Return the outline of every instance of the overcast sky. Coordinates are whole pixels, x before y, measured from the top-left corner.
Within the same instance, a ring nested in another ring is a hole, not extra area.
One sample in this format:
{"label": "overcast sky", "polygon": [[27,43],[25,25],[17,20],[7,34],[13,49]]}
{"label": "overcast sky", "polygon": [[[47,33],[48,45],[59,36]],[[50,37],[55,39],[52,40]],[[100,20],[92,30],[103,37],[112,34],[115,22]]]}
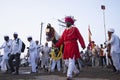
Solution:
{"label": "overcast sky", "polygon": [[76,27],[78,27],[82,35],[85,40],[86,46],[88,43],[88,25],[90,25],[90,27],[92,34],[92,40],[94,40],[98,45],[104,42],[105,40],[104,26],[103,19],[103,10],[101,10],[101,5],[105,5],[106,6],[105,13],[105,20],[106,30],[111,27],[115,29],[115,33],[120,36],[120,0],[0,0],[0,46],[4,41],[3,39],[4,35],[9,35],[12,40],[13,38],[12,34],[15,32],[17,32],[18,33],[20,38],[27,44],[28,44],[27,39],[26,39],[29,35],[33,37],[34,40],[40,40],[40,32],[41,22],[43,22],[42,40],[42,44],[44,44],[46,40],[45,39],[45,30],[47,23],[51,23],[51,24],[56,30],[60,35],[64,29],[60,26],[59,25],[59,21],[58,23],[57,19],[62,19],[66,16],[72,15],[73,16],[74,16],[77,21],[75,23]]}

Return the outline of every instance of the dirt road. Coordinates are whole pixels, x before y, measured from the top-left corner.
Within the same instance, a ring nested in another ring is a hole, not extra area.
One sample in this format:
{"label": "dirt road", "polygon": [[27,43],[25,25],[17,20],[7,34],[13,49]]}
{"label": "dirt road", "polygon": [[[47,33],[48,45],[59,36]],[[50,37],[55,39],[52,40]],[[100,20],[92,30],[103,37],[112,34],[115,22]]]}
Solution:
{"label": "dirt road", "polygon": [[[52,73],[44,72],[43,70],[39,70],[39,73],[35,74],[30,74],[30,67],[21,67],[20,70],[20,74],[18,75],[9,74],[5,74],[0,71],[0,80],[66,80],[66,74],[64,74],[61,72],[56,72]],[[81,70],[79,75],[73,78],[73,80],[120,80],[120,73],[118,74],[117,74],[113,72],[112,71],[110,68],[99,68],[101,67],[97,68],[86,67]]]}

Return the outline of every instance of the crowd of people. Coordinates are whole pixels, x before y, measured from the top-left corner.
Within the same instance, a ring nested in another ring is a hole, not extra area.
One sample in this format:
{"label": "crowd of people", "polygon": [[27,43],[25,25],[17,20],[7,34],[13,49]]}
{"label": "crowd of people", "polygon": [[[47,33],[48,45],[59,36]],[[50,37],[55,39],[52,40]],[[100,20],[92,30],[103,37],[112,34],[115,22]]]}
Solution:
{"label": "crowd of people", "polygon": [[[86,66],[97,67],[101,66],[103,68],[107,68],[107,66],[111,65],[114,72],[119,73],[120,73],[120,40],[118,36],[114,34],[114,29],[110,28],[108,31],[108,41],[105,42],[105,43],[98,45],[94,42],[96,41],[91,41],[87,47],[86,46],[83,38],[80,32],[76,26],[74,24],[75,21],[73,17],[69,16],[68,15],[65,19],[66,29],[64,30],[62,35],[57,42],[53,43],[52,42],[52,47],[49,47],[47,41],[44,46],[39,45],[39,41],[34,41],[32,38],[32,36],[28,36],[27,39],[30,44],[29,45],[26,49],[28,49],[27,56],[29,57],[29,61],[31,66],[31,73],[37,73],[39,69],[40,68],[45,70],[43,71],[54,72],[56,68],[59,72],[62,71],[67,74],[67,80],[71,80],[73,76],[73,72],[76,75],[80,73],[79,71],[82,67]],[[13,40],[9,39],[9,36],[5,35],[4,38],[5,42],[3,44],[0,48],[0,49],[4,49],[4,54],[2,58],[1,66],[1,70],[6,71],[6,73],[14,74],[17,75],[19,74],[20,62],[20,56],[22,52],[21,49],[23,47],[22,44],[22,40],[18,37],[18,33],[14,32],[13,35],[14,39]],[[59,54],[60,49],[56,49],[63,45],[64,47],[63,51],[62,52],[62,58],[56,59],[52,57],[52,52]],[[85,51],[79,51],[78,40],[83,50],[86,48],[86,50]],[[12,62],[16,61],[15,62],[15,63]],[[54,47],[54,51],[53,49]]]}

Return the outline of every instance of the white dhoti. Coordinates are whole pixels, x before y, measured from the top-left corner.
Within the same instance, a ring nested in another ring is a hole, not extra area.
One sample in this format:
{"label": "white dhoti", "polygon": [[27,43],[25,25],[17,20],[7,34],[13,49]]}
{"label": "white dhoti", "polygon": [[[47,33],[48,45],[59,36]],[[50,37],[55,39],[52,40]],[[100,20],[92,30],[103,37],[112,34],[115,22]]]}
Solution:
{"label": "white dhoti", "polygon": [[68,66],[67,75],[67,77],[72,77],[72,73],[74,72],[75,73],[79,73],[79,71],[76,67],[75,64],[75,60],[70,58],[66,60],[65,61],[65,65]]}
{"label": "white dhoti", "polygon": [[112,60],[113,60],[113,64],[117,70],[120,70],[120,53],[115,53],[115,52],[111,54]]}
{"label": "white dhoti", "polygon": [[1,62],[0,67],[1,65],[1,71],[5,72],[7,69],[6,63],[4,58]]}
{"label": "white dhoti", "polygon": [[32,72],[36,72],[36,68],[37,66],[36,61],[36,57],[35,53],[30,53],[30,61],[32,69]]}
{"label": "white dhoti", "polygon": [[57,70],[60,71],[61,70],[60,65],[60,60],[52,60],[51,72],[52,71],[53,72],[55,68],[55,67],[57,63]]}

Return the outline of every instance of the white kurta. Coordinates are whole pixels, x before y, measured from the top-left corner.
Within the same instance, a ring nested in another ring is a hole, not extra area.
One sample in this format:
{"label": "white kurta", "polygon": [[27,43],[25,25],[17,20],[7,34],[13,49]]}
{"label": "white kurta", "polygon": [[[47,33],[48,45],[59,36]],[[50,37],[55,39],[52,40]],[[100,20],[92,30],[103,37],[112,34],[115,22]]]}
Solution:
{"label": "white kurta", "polygon": [[120,70],[120,40],[118,36],[114,34],[112,34],[111,38],[107,43],[107,44],[111,44],[111,56],[113,60],[113,63],[116,69],[119,70]]}
{"label": "white kurta", "polygon": [[50,51],[50,47],[46,46],[45,45],[42,49],[42,53],[43,51],[42,56],[42,67],[45,66],[45,68],[48,68],[49,64],[49,54],[51,50]]}
{"label": "white kurta", "polygon": [[37,46],[37,50],[36,61],[37,67],[40,61],[40,58],[41,46],[39,45],[35,45]]}
{"label": "white kurta", "polygon": [[12,43],[12,50],[11,54],[21,53],[22,43],[21,39],[19,38],[15,39],[14,39]]}
{"label": "white kurta", "polygon": [[41,46],[40,45],[36,45],[37,47],[37,58],[40,58]]}
{"label": "white kurta", "polygon": [[30,43],[29,49],[30,57],[30,61],[32,68],[32,72],[36,72],[36,69],[37,65],[35,61],[37,56],[37,48],[36,43],[32,40]]}
{"label": "white kurta", "polygon": [[9,69],[8,58],[9,60],[8,54],[12,53],[11,52],[12,40],[7,41],[9,42],[4,42],[4,43],[0,48],[0,49],[4,49],[4,56],[3,54],[2,60],[0,66],[1,64],[1,70],[4,70],[2,71],[7,70],[7,66]]}

